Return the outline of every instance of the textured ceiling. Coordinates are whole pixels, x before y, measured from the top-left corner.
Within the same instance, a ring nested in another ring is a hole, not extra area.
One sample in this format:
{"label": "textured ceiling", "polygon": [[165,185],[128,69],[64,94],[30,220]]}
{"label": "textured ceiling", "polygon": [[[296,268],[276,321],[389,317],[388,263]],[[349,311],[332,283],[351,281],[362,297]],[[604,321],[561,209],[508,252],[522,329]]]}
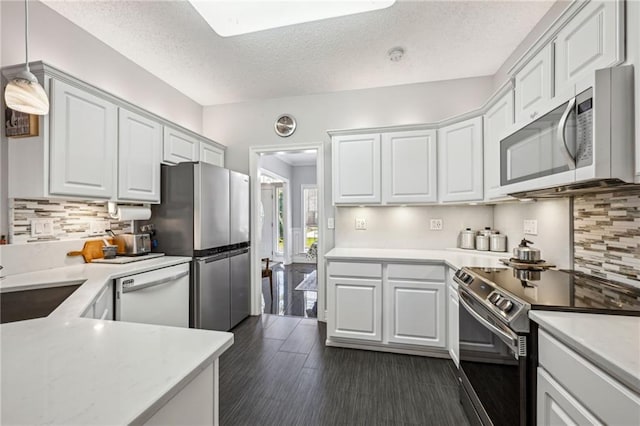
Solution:
{"label": "textured ceiling", "polygon": [[[184,1],[44,0],[45,4],[202,105],[211,105],[260,99],[425,82],[494,74],[504,61],[552,5],[554,1],[401,1],[384,10],[224,38],[217,35],[189,3]],[[391,62],[386,55],[393,46],[403,46],[407,53],[400,62]]]}

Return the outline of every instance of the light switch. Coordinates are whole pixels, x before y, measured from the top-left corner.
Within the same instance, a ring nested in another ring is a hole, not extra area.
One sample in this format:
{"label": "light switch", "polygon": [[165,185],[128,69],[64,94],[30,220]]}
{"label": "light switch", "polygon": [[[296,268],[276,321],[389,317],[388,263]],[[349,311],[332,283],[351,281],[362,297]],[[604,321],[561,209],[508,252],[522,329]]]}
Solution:
{"label": "light switch", "polygon": [[330,229],[335,229],[335,223],[334,218],[330,217],[332,218],[328,218],[327,223],[327,228]]}
{"label": "light switch", "polygon": [[31,219],[30,223],[31,225],[31,237],[47,237],[54,236],[54,219],[50,218],[39,218],[35,219]]}

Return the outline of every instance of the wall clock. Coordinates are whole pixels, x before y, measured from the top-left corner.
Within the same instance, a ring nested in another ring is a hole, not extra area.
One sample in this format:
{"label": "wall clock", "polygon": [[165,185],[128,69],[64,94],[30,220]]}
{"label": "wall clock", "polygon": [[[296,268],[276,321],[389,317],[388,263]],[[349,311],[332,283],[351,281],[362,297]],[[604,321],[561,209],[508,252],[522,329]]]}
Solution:
{"label": "wall clock", "polygon": [[276,134],[282,137],[287,137],[293,134],[296,128],[296,121],[294,117],[288,114],[283,114],[278,117],[275,122],[274,127]]}

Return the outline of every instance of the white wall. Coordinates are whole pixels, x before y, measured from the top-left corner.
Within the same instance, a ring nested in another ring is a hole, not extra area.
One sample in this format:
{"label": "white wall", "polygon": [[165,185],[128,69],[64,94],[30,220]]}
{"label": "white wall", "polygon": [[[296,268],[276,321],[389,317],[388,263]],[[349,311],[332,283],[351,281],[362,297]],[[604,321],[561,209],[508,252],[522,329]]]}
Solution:
{"label": "white wall", "polygon": [[[325,198],[325,219],[333,216],[333,207],[331,203],[331,154],[330,139],[326,132],[331,129],[410,124],[436,121],[466,112],[479,107],[485,102],[492,90],[492,77],[473,78],[381,88],[272,99],[241,103],[205,107],[203,114],[203,135],[223,142],[228,146],[225,156],[226,167],[249,174],[249,147],[256,146],[298,144],[320,142],[325,142],[325,179],[323,183]],[[276,135],[273,128],[274,121],[282,113],[292,114],[297,120],[298,126],[294,134],[285,139]],[[333,248],[333,229],[325,232],[325,251]]]}
{"label": "white wall", "polygon": [[[30,61],[42,60],[70,74],[127,100],[141,107],[199,133],[202,126],[202,107],[192,100],[83,30],[40,2],[30,0],[29,5],[30,31]],[[6,66],[24,62],[24,3],[20,1],[0,1],[1,15],[1,51],[0,64]]]}
{"label": "white wall", "polygon": [[527,235],[526,238],[534,242],[533,246],[540,249],[543,259],[555,264],[560,268],[572,268],[572,218],[569,198],[559,199],[531,202],[524,202],[495,205],[494,210],[494,227],[508,236],[508,247],[509,251],[516,247],[524,236],[523,231],[523,220],[528,219],[534,219],[538,221],[538,235]]}
{"label": "white wall", "polygon": [[292,177],[292,169],[291,165],[285,162],[280,159],[275,155],[263,155],[260,159],[259,167],[271,172],[281,177],[291,181]]}
{"label": "white wall", "polygon": [[[395,207],[341,207],[336,209],[336,226],[335,245],[339,247],[362,248],[435,249],[453,248],[457,246],[459,232],[467,227],[474,229],[482,229],[487,226],[493,227],[493,206],[470,206],[460,205],[458,206],[417,206]],[[443,231],[431,231],[429,227],[430,219],[443,219]],[[367,230],[355,230],[355,217],[364,217],[367,222]]]}

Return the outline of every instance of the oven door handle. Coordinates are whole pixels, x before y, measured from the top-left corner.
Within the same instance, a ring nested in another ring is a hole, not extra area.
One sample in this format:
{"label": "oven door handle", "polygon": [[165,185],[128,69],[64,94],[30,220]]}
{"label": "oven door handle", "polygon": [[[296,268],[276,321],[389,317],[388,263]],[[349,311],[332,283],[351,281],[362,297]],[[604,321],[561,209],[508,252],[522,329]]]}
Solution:
{"label": "oven door handle", "polygon": [[518,350],[518,342],[517,335],[512,335],[502,330],[489,322],[476,312],[464,299],[465,294],[460,292],[460,296],[459,302],[468,312],[470,314],[485,327],[498,336],[501,340],[512,348],[517,358]]}
{"label": "oven door handle", "polygon": [[566,132],[567,128],[567,123],[569,116],[573,111],[575,107],[576,101],[575,97],[568,102],[567,107],[562,116],[559,123],[557,133],[557,139],[564,157],[568,166],[570,170],[574,170],[576,167],[576,159],[572,155],[567,145],[567,136]]}

